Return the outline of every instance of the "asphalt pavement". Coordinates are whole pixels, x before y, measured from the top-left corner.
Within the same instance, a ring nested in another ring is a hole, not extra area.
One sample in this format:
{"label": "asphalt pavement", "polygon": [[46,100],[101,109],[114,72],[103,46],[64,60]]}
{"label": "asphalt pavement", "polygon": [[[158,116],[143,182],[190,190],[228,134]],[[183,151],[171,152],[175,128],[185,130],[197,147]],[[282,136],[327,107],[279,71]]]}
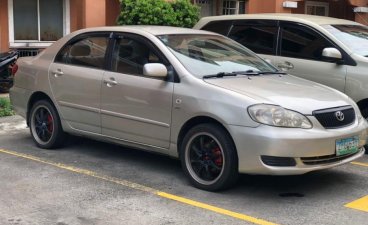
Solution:
{"label": "asphalt pavement", "polygon": [[0,224],[38,225],[49,224],[63,225],[86,224],[235,224],[321,224],[325,225],[340,224],[366,225],[368,220],[368,154],[356,162],[331,169],[311,173],[300,176],[256,176],[242,175],[237,185],[230,190],[214,193],[202,191],[192,187],[184,176],[178,160],[163,156],[82,138],[71,138],[62,149],[54,150],[45,150],[37,148],[32,141],[29,131],[23,119],[17,116],[0,118]]}

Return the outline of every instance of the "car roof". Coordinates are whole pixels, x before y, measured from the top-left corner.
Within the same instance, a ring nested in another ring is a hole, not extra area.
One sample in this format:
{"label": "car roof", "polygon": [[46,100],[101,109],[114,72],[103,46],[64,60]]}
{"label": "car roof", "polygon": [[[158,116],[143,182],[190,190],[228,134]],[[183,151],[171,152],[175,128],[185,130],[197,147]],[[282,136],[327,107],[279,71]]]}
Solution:
{"label": "car roof", "polygon": [[142,33],[142,32],[151,34],[156,36],[157,35],[179,34],[214,34],[211,32],[186,28],[176,27],[165,26],[143,25],[125,25],[123,26],[112,26],[100,27],[88,28],[80,30],[79,29],[79,33],[90,32],[106,31],[111,32],[125,32]]}
{"label": "car roof", "polygon": [[246,19],[269,20],[275,20],[290,21],[304,23],[313,23],[319,25],[335,24],[335,25],[339,24],[350,25],[363,25],[349,20],[347,20],[334,18],[330,17],[310,15],[304,14],[297,14],[267,13],[262,14],[249,14],[231,15],[217,16],[203,17],[200,21],[195,27],[199,28],[211,21],[224,20],[237,20]]}

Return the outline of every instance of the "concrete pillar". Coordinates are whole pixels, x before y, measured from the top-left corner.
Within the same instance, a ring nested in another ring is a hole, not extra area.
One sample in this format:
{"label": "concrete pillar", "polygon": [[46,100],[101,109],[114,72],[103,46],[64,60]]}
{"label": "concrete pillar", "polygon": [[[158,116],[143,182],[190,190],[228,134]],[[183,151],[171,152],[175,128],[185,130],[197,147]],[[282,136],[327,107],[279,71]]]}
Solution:
{"label": "concrete pillar", "polygon": [[9,50],[9,34],[8,15],[8,1],[6,0],[0,0],[0,52],[5,52]]}
{"label": "concrete pillar", "polygon": [[106,26],[106,2],[112,0],[71,0],[70,3],[71,26],[71,31],[73,31],[85,28],[102,26]]}
{"label": "concrete pillar", "polygon": [[[362,24],[367,25],[368,25],[368,13],[364,12],[356,12],[355,15],[355,21]],[[353,7],[368,7],[368,0],[348,0]]]}
{"label": "concrete pillar", "polygon": [[105,0],[85,0],[85,26],[86,28],[91,27],[106,26],[106,5]]}
{"label": "concrete pillar", "polygon": [[[284,8],[283,6],[283,2],[286,0],[249,0],[247,4],[248,13],[291,13],[292,8]],[[301,0],[288,0],[290,1],[294,1],[296,2]]]}
{"label": "concrete pillar", "polygon": [[117,25],[117,17],[119,16],[120,12],[120,4],[119,0],[106,0],[106,25],[108,26],[112,26]]}
{"label": "concrete pillar", "polygon": [[368,13],[355,13],[355,21],[362,24],[367,25],[368,25]]}

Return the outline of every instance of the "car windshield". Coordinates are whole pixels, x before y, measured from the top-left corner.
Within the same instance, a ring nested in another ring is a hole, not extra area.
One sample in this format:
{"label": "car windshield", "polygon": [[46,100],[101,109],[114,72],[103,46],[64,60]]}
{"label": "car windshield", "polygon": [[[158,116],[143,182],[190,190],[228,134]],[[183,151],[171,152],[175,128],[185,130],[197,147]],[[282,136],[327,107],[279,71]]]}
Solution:
{"label": "car windshield", "polygon": [[336,38],[342,42],[355,53],[363,56],[368,57],[368,27],[360,25],[324,25],[323,27],[330,33],[336,37]]}
{"label": "car windshield", "polygon": [[251,73],[255,74],[259,72],[268,73],[278,72],[278,70],[274,67],[257,56],[252,52],[246,48],[232,40],[216,35],[186,34],[176,34],[174,35],[161,35],[157,37],[172,51],[172,52],[190,73],[200,78],[210,75],[233,73],[236,74],[240,70],[242,74]]}

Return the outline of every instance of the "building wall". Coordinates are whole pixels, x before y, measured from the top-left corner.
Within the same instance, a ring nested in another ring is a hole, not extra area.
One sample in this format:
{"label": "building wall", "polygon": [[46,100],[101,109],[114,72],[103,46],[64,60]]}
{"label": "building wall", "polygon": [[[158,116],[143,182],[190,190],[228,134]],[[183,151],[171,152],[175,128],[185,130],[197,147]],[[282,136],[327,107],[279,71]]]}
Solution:
{"label": "building wall", "polygon": [[289,8],[284,8],[282,5],[284,1],[285,0],[248,0],[247,7],[247,13],[291,13],[291,9]]}
{"label": "building wall", "polygon": [[[89,27],[104,26],[108,25],[109,26],[116,25],[116,20],[120,11],[120,5],[119,0],[70,0],[70,29],[72,32],[76,30]],[[368,7],[368,0],[313,0],[316,1],[330,2],[330,16],[340,18],[350,19],[364,24],[368,24],[368,13],[353,13],[353,7]],[[282,4],[285,0],[248,0],[246,4],[246,13],[271,13],[275,12],[280,13],[296,13],[305,14],[305,0],[290,0],[298,2],[298,9],[293,9],[283,8]],[[0,52],[8,51],[9,47],[8,7],[8,0],[0,0]],[[214,0],[214,11],[217,15],[221,14],[222,0]]]}
{"label": "building wall", "polygon": [[[92,27],[105,26],[106,24],[106,0],[85,0],[85,9],[84,7],[85,13],[85,27],[87,28]],[[112,0],[107,0],[110,1]]]}
{"label": "building wall", "polygon": [[108,3],[114,3],[119,0],[70,0],[70,16],[71,30],[72,32],[81,29],[85,28],[102,26],[106,26],[111,19],[108,15],[107,10],[111,10],[111,8],[116,6]]}
{"label": "building wall", "polygon": [[71,0],[70,3],[70,28],[71,32],[78,30],[83,28],[85,23],[85,0]]}
{"label": "building wall", "polygon": [[8,25],[8,1],[6,0],[0,0],[0,52],[4,52],[9,50],[9,35],[8,30],[9,32]]}

